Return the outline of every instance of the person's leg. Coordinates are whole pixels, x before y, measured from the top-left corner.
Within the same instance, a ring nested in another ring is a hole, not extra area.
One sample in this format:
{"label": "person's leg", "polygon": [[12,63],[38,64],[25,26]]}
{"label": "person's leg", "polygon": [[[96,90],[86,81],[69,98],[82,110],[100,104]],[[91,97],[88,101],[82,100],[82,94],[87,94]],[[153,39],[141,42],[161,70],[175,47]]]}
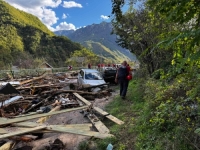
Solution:
{"label": "person's leg", "polygon": [[121,81],[119,81],[120,89],[120,96],[122,96],[123,88],[123,82]]}
{"label": "person's leg", "polygon": [[124,80],[123,83],[123,90],[121,94],[122,98],[125,98],[127,92],[128,84],[129,81],[128,80]]}

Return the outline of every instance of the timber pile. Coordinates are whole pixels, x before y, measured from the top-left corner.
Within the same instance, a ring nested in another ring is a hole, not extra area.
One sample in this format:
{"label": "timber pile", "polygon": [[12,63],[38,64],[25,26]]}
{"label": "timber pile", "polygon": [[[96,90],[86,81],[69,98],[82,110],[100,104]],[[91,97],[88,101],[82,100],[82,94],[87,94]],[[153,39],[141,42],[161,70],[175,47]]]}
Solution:
{"label": "timber pile", "polygon": [[[93,107],[93,102],[87,100],[94,100],[95,98],[99,98],[106,97],[111,95],[112,90],[103,88],[99,91],[95,92],[88,92],[88,89],[99,88],[104,85],[92,87],[83,88],[82,90],[75,85],[73,89],[66,90],[65,86],[69,86],[71,85],[67,82],[69,77],[75,79],[74,74],[70,76],[66,74],[62,73],[58,74],[44,75],[34,78],[23,81],[20,84],[16,89],[21,93],[19,94],[0,94],[0,101],[1,105],[0,109],[0,142],[4,142],[2,140],[6,140],[6,143],[1,146],[0,149],[8,150],[13,149],[14,146],[21,141],[24,142],[30,142],[36,139],[45,133],[56,132],[76,134],[81,135],[94,137],[99,138],[104,138],[113,136],[105,125],[101,121],[96,115],[97,113],[104,117],[109,119],[114,122],[120,125],[124,122],[120,120],[99,108],[97,107]],[[74,124],[58,125],[44,124],[52,115],[55,115],[73,111],[77,111],[78,110],[82,110],[83,114],[91,121],[91,124]],[[91,131],[91,126],[95,127],[98,132],[94,131]],[[39,119],[35,122],[29,122],[33,119]],[[11,99],[15,99],[17,100],[8,101]]]}

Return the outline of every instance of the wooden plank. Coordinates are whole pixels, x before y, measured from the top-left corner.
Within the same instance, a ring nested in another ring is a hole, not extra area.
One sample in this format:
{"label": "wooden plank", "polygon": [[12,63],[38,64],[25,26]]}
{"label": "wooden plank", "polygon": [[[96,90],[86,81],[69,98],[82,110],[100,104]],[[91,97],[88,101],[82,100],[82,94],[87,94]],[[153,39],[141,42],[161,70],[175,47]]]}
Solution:
{"label": "wooden plank", "polygon": [[70,130],[64,127],[47,127],[48,130],[56,131],[59,132],[64,133],[62,132],[67,133],[69,133],[88,136],[99,138],[104,139],[104,138],[113,137],[113,135],[111,134],[106,133],[102,133],[91,131],[85,131],[70,129]]}
{"label": "wooden plank", "polygon": [[32,79],[27,80],[20,82],[20,85],[22,85],[36,80],[43,79],[41,78],[45,77],[45,74],[39,77],[36,77]]}
{"label": "wooden plank", "polygon": [[[45,122],[52,116],[48,116],[40,118],[36,121],[36,123],[40,123],[40,124]],[[60,110],[61,106],[57,106],[50,111],[50,112],[54,112]]]}
{"label": "wooden plank", "polygon": [[[69,133],[81,135],[94,137],[104,139],[102,138],[113,137],[113,135],[112,134],[96,132],[92,131],[90,131],[87,124],[87,130],[84,126],[84,128],[79,125],[77,127],[75,126],[69,125],[71,126],[65,125],[51,125],[49,126],[41,126],[33,128],[18,128],[18,130],[17,132],[7,133],[9,132],[4,129],[4,133],[0,133],[4,135],[0,135],[0,139],[10,137],[16,135],[18,135],[26,133],[36,132],[45,133],[54,132]],[[40,130],[43,129],[45,130]]]}
{"label": "wooden plank", "polygon": [[20,127],[27,127],[32,128],[30,127],[35,127],[39,126],[39,124],[35,122],[29,122],[25,121],[27,122],[22,122],[10,124],[13,126]]}
{"label": "wooden plank", "polygon": [[114,122],[120,125],[124,124],[124,122],[113,116],[108,113],[97,107],[94,107],[95,112],[96,111],[100,114],[104,116]]}
{"label": "wooden plank", "polygon": [[47,127],[45,126],[38,126],[40,127],[30,128],[29,128],[25,130],[13,132],[6,134],[0,135],[0,139],[2,139],[17,135],[19,135],[32,132],[39,130],[44,129]]}
{"label": "wooden plank", "polygon": [[77,93],[73,93],[76,97],[87,105],[91,105],[91,103]]}
{"label": "wooden plank", "polygon": [[[63,127],[69,130],[71,129],[76,130],[86,131],[90,131],[90,127],[92,127],[92,124],[73,124],[69,125],[49,125],[45,127],[52,127],[56,128]],[[26,130],[31,128],[29,127],[9,127],[7,128],[0,128],[0,134],[6,134],[12,132],[13,132],[13,130],[21,131]],[[47,133],[48,132],[53,132],[51,131],[45,130],[41,130],[37,132],[43,132]],[[38,126],[32,126],[32,128],[36,127]],[[43,126],[45,126],[44,124]]]}
{"label": "wooden plank", "polygon": [[98,112],[100,114],[104,116],[109,115],[109,113],[104,111],[101,109],[97,107],[94,107],[94,110]]}
{"label": "wooden plank", "polygon": [[105,117],[116,123],[120,125],[124,124],[124,122],[115,117],[111,115],[108,115]]}
{"label": "wooden plank", "polygon": [[14,145],[14,141],[10,140],[8,141],[3,145],[0,147],[0,150],[11,150],[13,145]]}
{"label": "wooden plank", "polygon": [[92,123],[100,133],[104,134],[108,134],[110,132],[108,128],[93,114],[91,115],[94,117],[92,117],[88,115],[87,116]]}
{"label": "wooden plank", "polygon": [[11,119],[7,119],[3,121],[1,121],[3,119],[0,119],[0,124],[0,125],[4,125],[14,123],[21,122],[37,118],[49,116],[63,113],[74,111],[82,109],[86,109],[87,107],[88,106],[84,106],[82,107],[67,109],[59,111],[51,112],[47,113],[39,114],[28,116],[17,118]]}

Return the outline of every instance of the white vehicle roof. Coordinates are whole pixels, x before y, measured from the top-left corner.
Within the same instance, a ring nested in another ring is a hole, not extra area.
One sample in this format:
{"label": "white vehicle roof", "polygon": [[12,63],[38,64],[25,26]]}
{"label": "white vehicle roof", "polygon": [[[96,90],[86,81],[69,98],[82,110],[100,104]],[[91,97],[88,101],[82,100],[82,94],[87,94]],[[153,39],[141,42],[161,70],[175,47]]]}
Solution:
{"label": "white vehicle roof", "polygon": [[87,72],[100,72],[95,69],[81,69],[82,71]]}

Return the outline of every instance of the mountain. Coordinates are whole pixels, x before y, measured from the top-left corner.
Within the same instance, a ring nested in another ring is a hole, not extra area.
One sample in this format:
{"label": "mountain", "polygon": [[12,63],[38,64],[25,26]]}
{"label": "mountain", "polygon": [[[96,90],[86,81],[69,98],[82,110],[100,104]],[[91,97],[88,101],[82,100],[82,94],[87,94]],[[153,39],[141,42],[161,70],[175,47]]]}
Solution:
{"label": "mountain", "polygon": [[1,0],[0,1],[0,68],[3,68],[3,66],[7,66],[11,64],[15,65],[20,62],[21,63],[26,60],[25,64],[31,64],[26,67],[30,67],[32,62],[29,60],[41,59],[45,60],[49,63],[54,66],[63,66],[64,63],[69,56],[72,51],[82,49],[82,46],[78,43],[73,42],[66,37],[62,36],[57,36],[52,32],[36,17],[32,15],[19,10],[11,6],[7,3]]}
{"label": "mountain", "polygon": [[93,24],[77,30],[76,31],[72,30],[64,30],[53,32],[57,35],[61,35],[66,36],[73,41],[78,42],[84,46],[91,50],[99,56],[103,58],[105,60],[111,60],[114,62],[118,63],[124,60],[132,60],[132,61],[136,60],[136,58],[134,54],[130,53],[131,52],[117,45],[117,43],[115,42],[117,36],[113,34],[111,35],[112,30],[112,26],[111,23],[103,22],[99,24]]}

